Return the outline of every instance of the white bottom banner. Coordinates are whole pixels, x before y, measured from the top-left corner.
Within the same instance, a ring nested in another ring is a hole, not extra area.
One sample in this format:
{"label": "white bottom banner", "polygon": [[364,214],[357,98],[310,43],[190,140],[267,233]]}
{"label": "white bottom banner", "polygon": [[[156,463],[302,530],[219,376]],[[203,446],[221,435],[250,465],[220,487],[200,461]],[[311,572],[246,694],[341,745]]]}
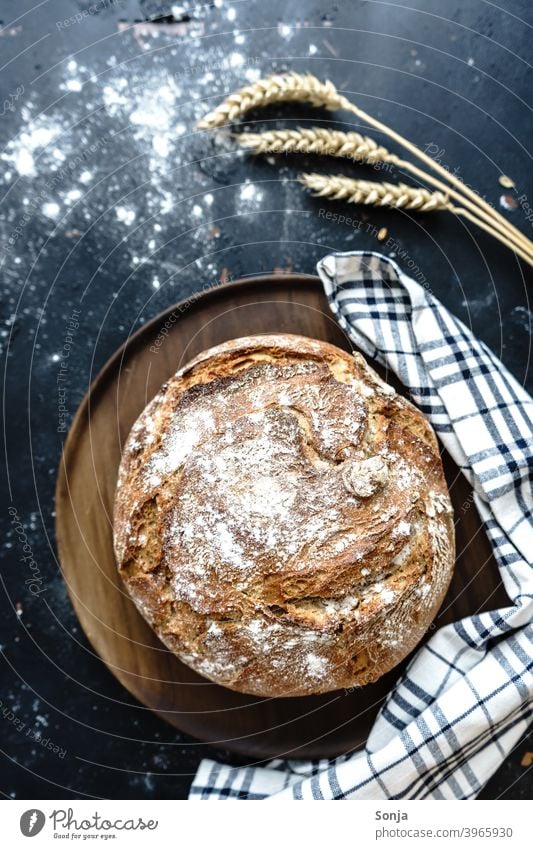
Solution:
{"label": "white bottom banner", "polygon": [[44,801],[35,802],[5,801],[0,809],[2,845],[9,849],[27,845],[35,837],[34,849],[70,843],[127,847],[179,847],[184,845],[213,846],[217,849],[249,849],[299,847],[329,849],[335,839],[355,849],[370,847],[409,847],[415,849],[446,847],[504,847],[524,849],[533,845],[531,817],[526,817],[529,806],[527,802],[512,801],[430,802],[381,802],[359,801],[345,803],[317,802],[286,803],[275,806],[252,801],[203,809],[193,802],[138,800],[134,801],[90,800],[68,801]]}

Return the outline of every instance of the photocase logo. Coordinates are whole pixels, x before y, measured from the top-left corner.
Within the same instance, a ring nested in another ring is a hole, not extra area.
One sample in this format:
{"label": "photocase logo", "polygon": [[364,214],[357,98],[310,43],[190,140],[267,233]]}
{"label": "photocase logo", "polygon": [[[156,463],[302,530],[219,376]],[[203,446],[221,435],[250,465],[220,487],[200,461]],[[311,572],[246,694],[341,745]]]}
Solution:
{"label": "photocase logo", "polygon": [[40,833],[46,821],[45,815],[41,810],[35,809],[30,809],[22,814],[20,821],[20,828],[23,835],[27,837],[33,837]]}

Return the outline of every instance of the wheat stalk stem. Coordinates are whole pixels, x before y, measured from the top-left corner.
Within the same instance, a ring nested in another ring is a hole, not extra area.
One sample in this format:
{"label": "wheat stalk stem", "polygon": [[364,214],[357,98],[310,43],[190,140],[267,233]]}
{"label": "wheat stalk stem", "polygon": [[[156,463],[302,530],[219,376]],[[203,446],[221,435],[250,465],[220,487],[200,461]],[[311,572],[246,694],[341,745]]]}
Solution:
{"label": "wheat stalk stem", "polygon": [[[528,255],[527,262],[533,265],[533,243],[518,230],[497,213],[488,205],[493,214],[486,212],[484,207],[472,201],[459,192],[452,186],[448,186],[432,175],[425,172],[414,164],[405,160],[398,160],[397,165],[413,175],[441,191],[446,191],[450,197],[470,210],[473,214],[482,219],[495,231],[508,239],[511,244],[519,248]],[[488,233],[492,233],[491,229],[484,228]]]}
{"label": "wheat stalk stem", "polygon": [[[344,109],[354,114],[362,121],[383,133],[408,151],[445,180],[444,184],[412,165],[401,160],[402,166],[440,190],[443,184],[453,196],[488,223],[511,243],[517,246],[517,253],[526,254],[526,261],[533,266],[533,243],[474,191],[403,136],[370,115],[339,93],[330,81],[322,82],[312,75],[292,73],[276,75],[258,81],[232,94],[197,124],[200,129],[208,129],[218,127],[234,121],[251,109],[282,102],[301,102],[331,110]],[[519,244],[524,250],[518,251]]]}
{"label": "wheat stalk stem", "polygon": [[507,247],[517,253],[523,259],[531,264],[531,258],[519,247],[510,243],[506,236],[495,232],[486,224],[467,210],[452,204],[447,193],[407,185],[402,183],[396,184],[385,182],[380,183],[366,180],[357,180],[338,175],[332,176],[315,173],[305,173],[299,176],[299,182],[313,192],[315,196],[332,200],[340,200],[350,203],[374,206],[417,210],[421,212],[448,211],[465,218],[486,232],[492,235]]}
{"label": "wheat stalk stem", "polygon": [[[533,265],[533,243],[525,238],[523,234],[511,224],[477,193],[469,187],[458,177],[446,169],[403,136],[362,110],[346,98],[344,108],[356,115],[360,119],[386,135],[442,177],[446,182],[454,187],[453,195],[461,202],[473,208],[501,234],[505,233],[507,237],[498,239],[509,247],[509,240],[516,246],[515,250],[529,265]],[[426,181],[429,175],[417,168],[418,175]],[[482,227],[487,232],[499,238],[490,228]],[[416,166],[411,166],[409,170],[414,174]],[[428,181],[435,185],[436,181],[432,178]],[[524,250],[519,250],[519,244],[524,246]]]}
{"label": "wheat stalk stem", "polygon": [[511,229],[489,215],[481,208],[459,193],[452,187],[445,184],[437,178],[423,171],[411,162],[402,159],[376,143],[373,139],[355,132],[332,131],[324,128],[311,128],[307,129],[266,131],[260,134],[244,133],[235,136],[240,145],[258,154],[275,153],[296,153],[326,155],[372,164],[379,162],[390,164],[407,171],[465,206],[509,240],[516,248],[520,248],[533,259],[533,244],[518,231],[514,233]]}

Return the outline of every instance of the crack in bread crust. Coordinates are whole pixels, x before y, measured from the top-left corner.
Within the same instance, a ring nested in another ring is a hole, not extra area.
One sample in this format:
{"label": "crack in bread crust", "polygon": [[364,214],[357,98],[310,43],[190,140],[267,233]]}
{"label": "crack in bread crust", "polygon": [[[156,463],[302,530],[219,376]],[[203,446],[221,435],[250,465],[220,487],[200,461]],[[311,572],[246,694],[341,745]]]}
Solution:
{"label": "crack in bread crust", "polygon": [[272,335],[235,340],[201,354],[164,385],[133,426],[124,449],[115,502],[115,548],[119,571],[139,610],[170,649],[200,674],[232,689],[263,696],[294,696],[356,686],[374,681],[404,658],[420,640],[440,606],[451,577],[454,558],[453,516],[435,436],[422,414],[381,380],[359,354],[351,356],[328,344],[296,336]]}

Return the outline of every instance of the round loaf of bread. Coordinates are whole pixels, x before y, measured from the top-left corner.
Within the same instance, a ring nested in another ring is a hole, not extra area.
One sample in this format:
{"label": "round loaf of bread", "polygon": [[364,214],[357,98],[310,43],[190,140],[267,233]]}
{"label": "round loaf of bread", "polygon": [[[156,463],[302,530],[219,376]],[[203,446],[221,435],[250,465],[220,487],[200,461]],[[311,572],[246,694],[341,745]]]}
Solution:
{"label": "round loaf of bread", "polygon": [[422,414],[380,379],[360,354],[351,355],[327,343],[292,335],[264,335],[233,340],[200,354],[164,385],[135,423],[125,445],[116,494],[114,536],[118,569],[137,607],[168,648],[193,669],[213,682],[247,693],[271,697],[303,695],[368,684],[392,668],[414,648],[434,618],[448,587],[454,563],[454,529],[452,511],[435,435]]}

